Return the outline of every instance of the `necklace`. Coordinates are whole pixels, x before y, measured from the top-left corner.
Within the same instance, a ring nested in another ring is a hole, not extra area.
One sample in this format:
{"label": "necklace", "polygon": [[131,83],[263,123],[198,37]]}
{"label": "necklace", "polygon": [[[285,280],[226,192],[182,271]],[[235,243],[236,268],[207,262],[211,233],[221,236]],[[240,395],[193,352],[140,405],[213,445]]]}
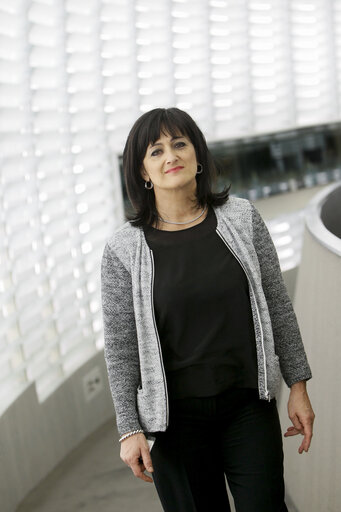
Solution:
{"label": "necklace", "polygon": [[158,217],[160,221],[167,223],[180,225],[187,224],[193,222],[198,219],[203,215],[206,210],[207,206],[205,206],[201,213],[198,216],[191,220],[183,222],[176,222],[165,220],[160,217]]}

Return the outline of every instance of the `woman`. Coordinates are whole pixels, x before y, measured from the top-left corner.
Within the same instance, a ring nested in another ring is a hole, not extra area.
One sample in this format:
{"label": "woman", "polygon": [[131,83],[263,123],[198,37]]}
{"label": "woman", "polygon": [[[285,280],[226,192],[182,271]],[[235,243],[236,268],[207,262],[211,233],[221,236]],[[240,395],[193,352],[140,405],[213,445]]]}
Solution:
{"label": "woman", "polygon": [[258,211],[248,200],[229,196],[229,188],[215,194],[210,187],[215,177],[215,168],[202,133],[188,114],[176,108],[152,110],[141,116],[131,130],[124,149],[123,162],[127,192],[136,212],[106,243],[102,260],[102,301],[105,343],[105,356],[121,445],[121,457],[137,477],[149,482],[153,481],[144,471],[153,472],[154,483],[165,511],[230,511],[225,482],[226,475],[237,512],[287,512],[284,497],[282,439],[275,398],[282,375],[290,390],[288,409],[292,424],[284,436],[304,435],[298,453],[309,450],[314,416],[306,389],[306,382],[311,376],[295,314],[283,281],[276,251],[268,231]]}

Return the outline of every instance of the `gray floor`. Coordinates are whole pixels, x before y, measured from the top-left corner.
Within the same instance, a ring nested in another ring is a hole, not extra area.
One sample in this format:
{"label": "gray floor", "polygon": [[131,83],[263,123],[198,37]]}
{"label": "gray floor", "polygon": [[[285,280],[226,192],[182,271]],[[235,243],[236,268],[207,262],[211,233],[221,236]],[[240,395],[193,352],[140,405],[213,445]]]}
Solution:
{"label": "gray floor", "polygon": [[117,434],[112,420],[104,425],[84,441],[63,460],[24,500],[18,507],[16,512],[93,512],[97,510],[101,512],[133,512],[137,511],[162,512],[162,508],[159,502],[154,485],[135,478],[131,471],[119,458],[119,446]]}
{"label": "gray floor", "polygon": [[[66,457],[34,490],[30,492],[17,508],[15,512],[93,512],[97,510],[101,512],[162,512],[162,508],[153,484],[144,482],[134,476],[131,471],[120,459],[118,437],[115,426],[111,420],[91,435]],[[235,512],[233,501],[228,489],[231,503],[231,512]]]}

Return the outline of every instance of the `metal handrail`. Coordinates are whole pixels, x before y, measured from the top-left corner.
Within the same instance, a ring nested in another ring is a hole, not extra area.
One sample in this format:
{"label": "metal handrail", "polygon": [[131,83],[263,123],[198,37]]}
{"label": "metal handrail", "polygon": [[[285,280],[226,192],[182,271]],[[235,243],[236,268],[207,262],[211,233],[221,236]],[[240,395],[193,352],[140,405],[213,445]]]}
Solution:
{"label": "metal handrail", "polygon": [[[314,196],[310,202],[309,202],[305,211],[305,219],[306,225],[310,232],[320,243],[322,245],[332,252],[341,257],[341,239],[329,231],[323,223],[321,219],[321,211],[323,206],[328,200],[328,196],[335,190],[341,187],[341,180],[326,187]],[[341,222],[341,216],[340,218],[340,224]],[[341,189],[340,194],[341,196]]]}

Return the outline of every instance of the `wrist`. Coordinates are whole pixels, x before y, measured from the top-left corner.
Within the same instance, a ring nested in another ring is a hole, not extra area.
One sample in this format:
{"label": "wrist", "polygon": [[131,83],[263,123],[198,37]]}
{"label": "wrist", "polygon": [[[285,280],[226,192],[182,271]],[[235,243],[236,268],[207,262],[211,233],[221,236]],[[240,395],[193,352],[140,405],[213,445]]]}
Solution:
{"label": "wrist", "polygon": [[306,391],[306,381],[304,380],[302,381],[300,381],[293,384],[292,385],[290,388],[291,392],[299,392],[301,393]]}
{"label": "wrist", "polygon": [[119,441],[120,443],[126,439],[134,435],[142,433],[143,435],[144,431],[141,429],[136,429],[138,430],[131,431],[126,433],[119,438]]}

